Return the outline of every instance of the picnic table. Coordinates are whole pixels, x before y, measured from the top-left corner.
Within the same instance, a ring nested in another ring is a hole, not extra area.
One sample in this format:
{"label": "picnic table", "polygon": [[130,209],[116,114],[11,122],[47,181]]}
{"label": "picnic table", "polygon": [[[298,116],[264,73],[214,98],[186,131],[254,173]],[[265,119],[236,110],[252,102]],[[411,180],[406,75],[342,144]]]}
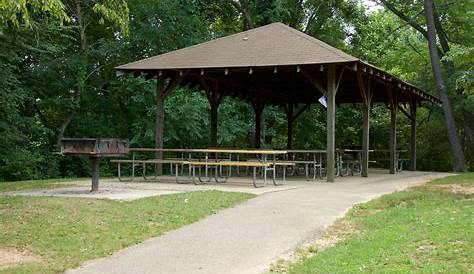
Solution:
{"label": "picnic table", "polygon": [[[336,169],[337,175],[342,177],[349,175],[360,175],[362,172],[362,154],[363,150],[355,148],[340,148],[336,150]],[[344,157],[346,155],[351,155],[353,159],[348,159]],[[367,151],[370,153],[374,152],[374,150]],[[374,161],[368,161],[371,162],[376,162]],[[345,169],[344,167],[345,164]]]}
{"label": "picnic table", "polygon": [[[395,167],[395,171],[398,172],[402,171],[403,169],[403,163],[409,161],[409,159],[405,158],[401,158],[400,155],[402,153],[406,153],[409,151],[405,149],[400,149],[402,150],[395,150],[395,163],[396,163]],[[376,153],[380,152],[381,153],[385,154],[390,153],[390,150],[388,149],[374,149],[373,152]],[[387,158],[377,158],[377,161],[381,161],[388,162],[391,160]]]}
{"label": "picnic table", "polygon": [[[274,185],[279,185],[276,179],[276,170],[277,166],[283,166],[292,165],[288,163],[278,162],[276,156],[285,154],[288,152],[281,150],[240,149],[230,149],[212,148],[208,149],[194,148],[175,149],[159,148],[131,148],[132,156],[132,160],[119,160],[111,161],[118,163],[120,176],[120,164],[127,163],[132,163],[132,181],[135,173],[135,165],[142,165],[144,179],[148,179],[145,174],[146,164],[150,163],[159,164],[165,164],[169,163],[171,167],[175,166],[175,173],[176,181],[180,183],[178,179],[178,166],[181,165],[183,173],[184,165],[189,167],[188,176],[192,178],[194,183],[198,185],[198,180],[195,179],[196,175],[196,167],[198,170],[199,183],[209,182],[212,179],[209,176],[209,168],[215,168],[214,177],[215,181],[219,183],[225,182],[231,175],[231,167],[249,167],[253,169],[253,185],[257,188],[256,177],[256,169],[261,167],[264,180],[262,185],[266,185],[267,175],[268,171],[273,171],[272,181]],[[156,151],[181,153],[181,159],[156,159],[142,160],[136,159],[135,152],[158,152]],[[256,155],[260,157],[256,160],[244,161],[239,161],[239,155]],[[228,177],[223,176],[222,167],[228,167]],[[201,169],[203,166],[205,171],[204,180],[201,175]],[[224,160],[218,156],[224,154],[229,157]],[[232,155],[237,155],[237,160],[232,160]],[[285,171],[283,171],[283,182],[285,179]],[[204,159],[198,156],[204,154]],[[209,156],[214,155],[214,158]],[[197,153],[198,157],[195,157]]]}
{"label": "picnic table", "polygon": [[[309,171],[311,167],[313,170],[313,180],[316,179],[317,170],[319,174],[319,178],[322,178],[322,167],[323,155],[326,154],[326,150],[316,149],[312,149],[308,150],[304,149],[290,149],[292,150],[287,150],[288,154],[287,160],[296,164],[304,165],[305,178],[309,181]],[[296,172],[298,171],[294,170]]]}

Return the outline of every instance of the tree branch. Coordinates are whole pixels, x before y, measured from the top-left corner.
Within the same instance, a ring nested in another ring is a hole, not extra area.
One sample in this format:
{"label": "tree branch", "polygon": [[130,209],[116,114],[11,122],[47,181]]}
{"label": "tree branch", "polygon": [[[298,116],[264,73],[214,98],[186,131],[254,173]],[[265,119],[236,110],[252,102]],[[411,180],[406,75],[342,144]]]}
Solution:
{"label": "tree branch", "polygon": [[422,27],[407,16],[386,0],[379,0],[385,7],[391,11],[401,19],[411,26],[419,32],[427,39],[428,39],[428,37],[427,33]]}
{"label": "tree branch", "polygon": [[242,13],[244,20],[246,24],[246,30],[254,28],[254,25],[251,14],[249,10],[245,1],[246,0],[226,0],[240,12]]}

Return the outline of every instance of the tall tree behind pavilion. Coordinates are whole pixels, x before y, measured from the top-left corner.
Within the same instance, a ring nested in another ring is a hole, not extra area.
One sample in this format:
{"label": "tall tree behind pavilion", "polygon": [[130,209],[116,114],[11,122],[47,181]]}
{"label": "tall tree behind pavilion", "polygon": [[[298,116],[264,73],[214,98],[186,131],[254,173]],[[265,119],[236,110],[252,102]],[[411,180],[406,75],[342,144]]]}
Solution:
{"label": "tall tree behind pavilion", "polygon": [[[454,89],[454,84],[447,85],[441,70],[440,63],[443,64],[444,72],[448,77],[453,78],[456,72],[452,58],[448,58],[450,50],[449,40],[443,26],[440,16],[436,11],[434,2],[430,1],[432,9],[433,31],[434,46],[430,44],[430,38],[428,32],[423,25],[424,23],[419,17],[421,13],[426,15],[426,2],[424,6],[425,10],[415,11],[423,7],[418,7],[418,2],[408,3],[404,0],[375,0],[375,2],[380,3],[407,24],[417,31],[428,41],[433,72],[437,87],[439,96],[442,101],[447,133],[451,147],[451,152],[453,160],[453,169],[457,171],[465,170],[465,159],[464,154],[458,134],[455,119],[448,89]],[[463,109],[466,104],[460,103],[460,111],[462,116],[463,126],[467,139],[468,146],[472,149],[474,146],[471,134],[472,130],[469,120],[469,113]],[[463,7],[465,1],[461,0],[458,4]],[[439,39],[440,47],[437,46],[436,41],[437,36]],[[459,97],[463,96],[462,91],[460,95],[456,94]],[[433,61],[433,57],[437,59],[437,61]],[[429,17],[425,16],[426,20]]]}
{"label": "tall tree behind pavilion", "polygon": [[441,72],[440,62],[436,42],[436,35],[434,11],[434,3],[430,0],[424,0],[424,11],[427,23],[427,36],[432,68],[437,87],[442,104],[447,129],[454,161],[454,171],[465,171],[465,162],[464,155],[456,130],[456,126],[451,105],[448,94],[447,88]]}

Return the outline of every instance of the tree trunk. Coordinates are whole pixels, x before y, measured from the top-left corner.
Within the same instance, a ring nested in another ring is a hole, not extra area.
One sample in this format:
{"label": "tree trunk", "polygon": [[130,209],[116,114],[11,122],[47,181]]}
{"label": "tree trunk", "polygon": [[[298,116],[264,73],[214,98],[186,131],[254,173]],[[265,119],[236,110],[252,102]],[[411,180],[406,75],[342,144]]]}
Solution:
{"label": "tree trunk", "polygon": [[428,44],[429,48],[433,73],[442,105],[449,139],[451,146],[451,150],[454,162],[453,170],[458,171],[465,171],[464,155],[456,130],[455,120],[454,120],[452,108],[449,100],[447,88],[446,88],[442,74],[439,60],[440,60],[437,49],[436,42],[436,32],[434,16],[433,4],[432,0],[424,0],[425,15],[427,23]]}
{"label": "tree trunk", "polygon": [[77,1],[76,6],[76,12],[78,23],[79,32],[80,36],[80,51],[83,52],[86,50],[86,42],[85,27],[83,22],[81,5],[81,1]]}
{"label": "tree trunk", "polygon": [[246,0],[229,0],[232,5],[239,11],[241,12],[244,20],[245,25],[244,30],[254,29],[254,25],[251,13]]}
{"label": "tree trunk", "polygon": [[[440,42],[441,48],[437,48],[440,60],[445,68],[449,75],[451,75],[455,72],[454,67],[454,62],[450,59],[442,59],[450,50],[450,49],[446,34],[443,29],[441,23],[437,14],[435,10],[433,10],[436,33],[438,34],[438,37]],[[418,24],[410,18],[400,10],[399,10],[392,4],[386,0],[380,0],[383,5],[402,20],[416,30],[421,34],[428,40],[428,36],[427,32],[424,27]]]}
{"label": "tree trunk", "polygon": [[[59,129],[56,144],[58,150],[60,147],[61,140],[64,136],[64,134],[67,128],[76,114],[76,110],[79,105],[81,97],[82,83],[78,83],[76,89],[73,94],[74,106],[67,115]],[[76,3],[76,13],[79,32],[80,51],[80,55],[84,54],[86,50],[86,41],[85,28],[82,16],[82,12],[81,1],[78,0]]]}
{"label": "tree trunk", "polygon": [[56,146],[58,150],[60,149],[61,145],[61,140],[64,136],[65,131],[68,126],[72,120],[74,116],[76,111],[74,110],[72,110],[66,117],[61,126],[57,137]]}

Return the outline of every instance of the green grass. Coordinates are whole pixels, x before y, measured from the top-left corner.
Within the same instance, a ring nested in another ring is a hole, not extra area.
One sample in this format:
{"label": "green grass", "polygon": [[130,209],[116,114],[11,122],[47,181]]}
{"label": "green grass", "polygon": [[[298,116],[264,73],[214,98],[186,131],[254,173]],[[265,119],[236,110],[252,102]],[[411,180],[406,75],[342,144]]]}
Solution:
{"label": "green grass", "polygon": [[289,273],[447,273],[474,273],[474,195],[452,193],[448,189],[434,188],[433,184],[459,184],[470,187],[474,187],[474,173],[469,173],[436,180],[424,186],[412,188],[405,191],[394,193],[355,207],[340,221],[348,222],[356,227],[358,231],[333,246],[316,253],[314,256],[306,258],[290,267]]}
{"label": "green grass", "polygon": [[434,180],[428,183],[429,184],[431,185],[436,184],[455,184],[463,186],[474,186],[474,172],[470,172],[472,173],[465,173],[461,175],[456,175]]}
{"label": "green grass", "polygon": [[84,180],[86,179],[72,178],[64,178],[62,179],[52,179],[36,180],[20,181],[4,182],[0,182],[0,192],[4,192],[24,190],[35,189],[48,189],[62,187],[67,186],[66,182],[70,182]]}
{"label": "green grass", "polygon": [[202,191],[146,198],[129,202],[89,199],[49,197],[0,196],[0,248],[6,248],[11,247],[20,250],[27,250],[41,257],[41,262],[33,263],[27,263],[8,268],[0,268],[0,273],[57,273],[78,266],[84,261],[108,255],[119,249],[141,242],[148,238],[160,235],[166,232],[196,221],[221,209],[235,205],[254,196],[250,194],[213,191]]}

